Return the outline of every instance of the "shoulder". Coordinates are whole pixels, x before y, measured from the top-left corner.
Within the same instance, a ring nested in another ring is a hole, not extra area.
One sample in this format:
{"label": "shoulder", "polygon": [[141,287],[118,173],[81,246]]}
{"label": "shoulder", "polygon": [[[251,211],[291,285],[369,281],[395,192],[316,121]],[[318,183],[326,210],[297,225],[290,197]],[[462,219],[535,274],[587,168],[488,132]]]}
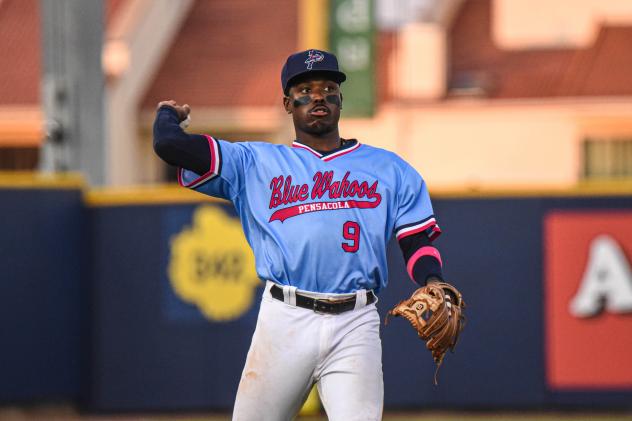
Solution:
{"label": "shoulder", "polygon": [[410,164],[397,154],[394,152],[381,148],[365,144],[361,144],[361,149],[362,149],[374,159],[378,159],[382,162],[388,162],[392,168],[395,168],[400,175],[403,176],[409,172],[418,173]]}
{"label": "shoulder", "polygon": [[274,144],[269,142],[255,140],[231,141],[215,138],[215,139],[219,144],[221,148],[226,149],[240,150],[246,153],[255,154],[265,154],[282,153],[289,150],[289,147],[285,145]]}
{"label": "shoulder", "polygon": [[396,153],[389,150],[377,147],[362,143],[361,148],[367,153],[385,158],[397,164],[406,164],[405,160],[404,160],[398,155]]}

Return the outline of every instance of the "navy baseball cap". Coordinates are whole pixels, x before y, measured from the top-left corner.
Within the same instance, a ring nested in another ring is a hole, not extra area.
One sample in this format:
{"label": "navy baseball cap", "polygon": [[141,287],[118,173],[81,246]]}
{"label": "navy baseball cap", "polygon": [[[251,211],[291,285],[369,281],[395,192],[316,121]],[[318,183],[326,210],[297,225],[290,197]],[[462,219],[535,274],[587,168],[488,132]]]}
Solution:
{"label": "navy baseball cap", "polygon": [[290,55],[287,59],[282,69],[281,76],[281,80],[283,92],[287,95],[289,89],[298,77],[312,72],[323,75],[339,84],[346,80],[346,75],[339,70],[338,61],[335,55],[325,51],[315,49],[311,49]]}

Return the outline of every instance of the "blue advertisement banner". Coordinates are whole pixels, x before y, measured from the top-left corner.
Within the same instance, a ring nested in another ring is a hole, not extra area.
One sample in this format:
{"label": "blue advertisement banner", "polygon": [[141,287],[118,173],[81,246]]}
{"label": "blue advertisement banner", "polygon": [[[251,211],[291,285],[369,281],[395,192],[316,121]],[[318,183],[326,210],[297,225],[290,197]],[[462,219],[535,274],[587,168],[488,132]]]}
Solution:
{"label": "blue advertisement banner", "polygon": [[90,211],[93,243],[93,295],[94,307],[91,342],[93,346],[88,372],[89,383],[85,389],[84,405],[93,410],[120,410],[186,408],[225,408],[233,399],[254,326],[257,308],[255,299],[251,307],[232,320],[219,322],[208,320],[198,306],[182,300],[172,287],[168,274],[175,238],[195,224],[195,213],[209,205],[184,205],[180,206],[142,206],[95,208]]}
{"label": "blue advertisement banner", "polygon": [[84,210],[81,189],[0,189],[0,360],[2,367],[0,371],[0,403],[27,402],[39,399],[76,399],[80,382],[82,326],[81,312],[83,291],[82,276],[85,272],[87,257],[84,251]]}

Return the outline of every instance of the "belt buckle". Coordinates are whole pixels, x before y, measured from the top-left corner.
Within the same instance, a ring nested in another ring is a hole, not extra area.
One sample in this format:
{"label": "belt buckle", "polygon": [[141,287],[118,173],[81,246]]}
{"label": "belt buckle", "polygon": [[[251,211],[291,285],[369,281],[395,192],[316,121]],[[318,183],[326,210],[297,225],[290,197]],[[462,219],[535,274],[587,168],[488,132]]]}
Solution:
{"label": "belt buckle", "polygon": [[315,313],[322,314],[327,314],[329,313],[324,310],[327,308],[320,300],[316,299],[314,299],[313,302],[312,309]]}

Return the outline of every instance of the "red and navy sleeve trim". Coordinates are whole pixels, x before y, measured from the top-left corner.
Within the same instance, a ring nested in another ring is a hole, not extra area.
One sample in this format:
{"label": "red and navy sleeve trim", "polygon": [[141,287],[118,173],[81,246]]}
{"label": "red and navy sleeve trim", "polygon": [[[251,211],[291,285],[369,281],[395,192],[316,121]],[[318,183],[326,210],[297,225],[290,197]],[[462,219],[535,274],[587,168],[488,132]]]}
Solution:
{"label": "red and navy sleeve trim", "polygon": [[425,231],[428,237],[433,240],[437,238],[441,234],[441,230],[437,224],[435,217],[432,215],[422,220],[413,223],[405,224],[400,226],[395,229],[396,237],[399,240],[408,236]]}
{"label": "red and navy sleeve trim", "polygon": [[222,162],[222,158],[221,149],[218,142],[212,136],[204,135],[209,143],[210,157],[210,167],[208,172],[194,180],[185,184],[183,175],[184,169],[179,167],[178,171],[178,181],[181,186],[193,189],[200,186],[221,174]]}

